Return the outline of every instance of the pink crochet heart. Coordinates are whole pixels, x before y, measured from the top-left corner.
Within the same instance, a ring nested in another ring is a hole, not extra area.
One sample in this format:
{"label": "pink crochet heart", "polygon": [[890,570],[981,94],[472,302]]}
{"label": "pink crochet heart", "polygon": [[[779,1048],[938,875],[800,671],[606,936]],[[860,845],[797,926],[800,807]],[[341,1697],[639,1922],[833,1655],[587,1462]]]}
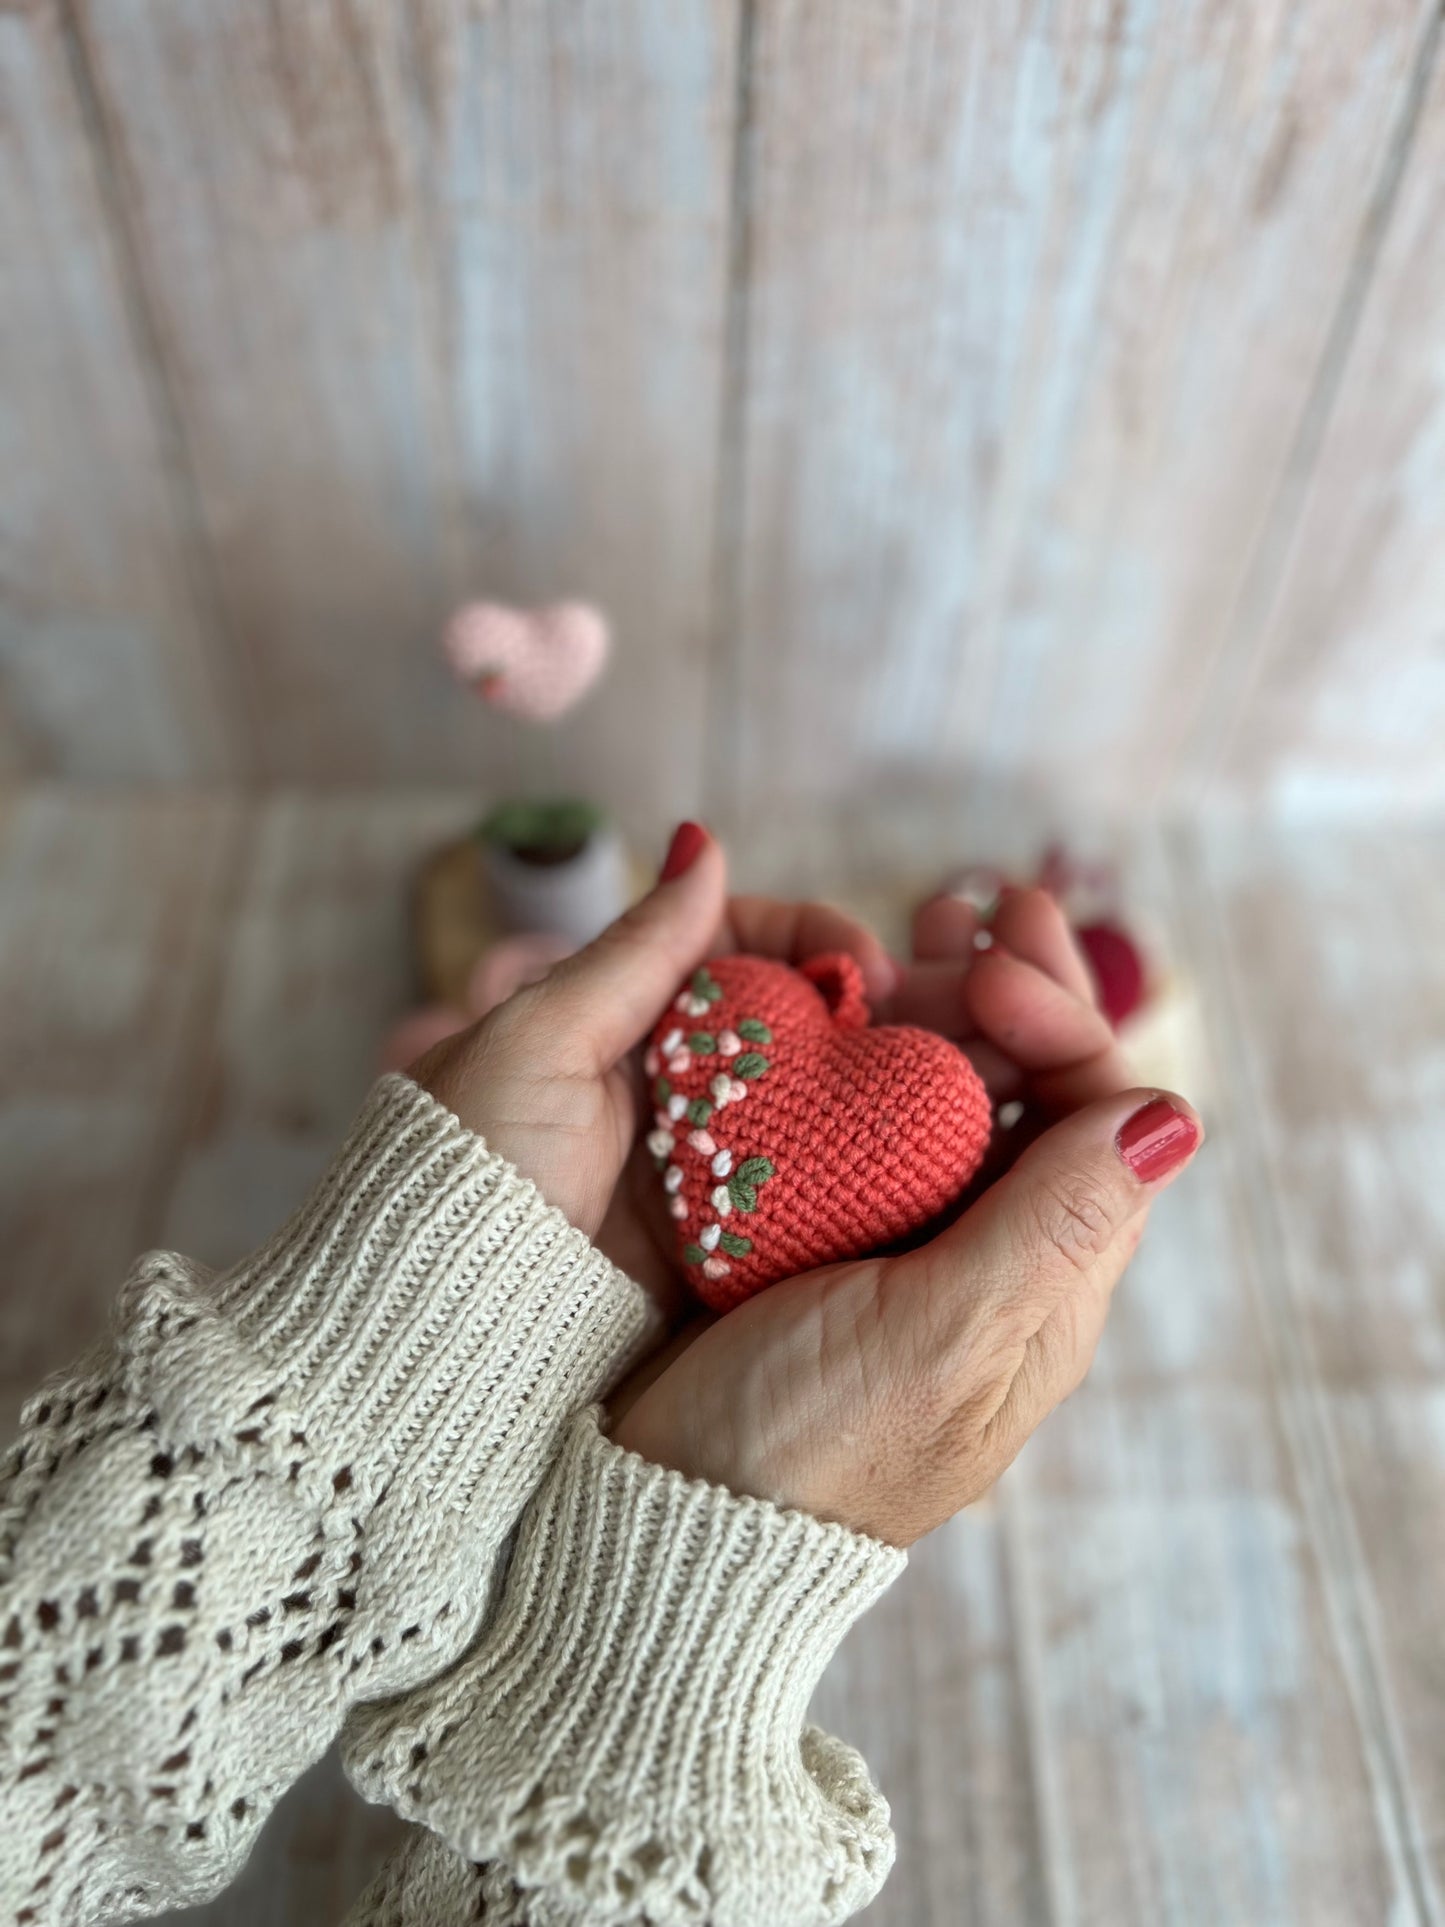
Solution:
{"label": "pink crochet heart", "polygon": [[478,602],[465,605],[452,616],[443,635],[442,650],[458,679],[477,685],[484,699],[497,708],[536,721],[551,721],[560,716],[592,686],[606,661],[610,640],[608,626],[600,611],[580,602],[561,602],[529,611],[496,603]]}

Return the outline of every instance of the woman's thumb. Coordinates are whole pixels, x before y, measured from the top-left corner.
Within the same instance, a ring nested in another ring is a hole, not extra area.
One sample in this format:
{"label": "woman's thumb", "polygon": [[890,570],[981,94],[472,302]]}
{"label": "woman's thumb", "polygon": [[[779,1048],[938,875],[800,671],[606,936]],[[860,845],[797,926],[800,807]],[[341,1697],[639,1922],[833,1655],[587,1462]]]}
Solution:
{"label": "woman's thumb", "polygon": [[689,972],[708,955],[722,925],[726,906],[726,861],[722,848],[700,824],[684,823],[675,832],[657,885],[585,948],[552,970],[537,993],[537,1007],[547,1013],[561,1055],[577,1055],[577,1069],[593,1075],[609,1067],[649,1031]]}
{"label": "woman's thumb", "polygon": [[1156,1091],[1133,1090],[1095,1101],[1044,1132],[944,1237],[962,1259],[966,1254],[969,1278],[1001,1302],[1044,1313],[1084,1279],[1107,1295],[1121,1276],[1137,1244],[1139,1227],[1154,1197],[1184,1168],[1204,1138],[1200,1119],[1183,1098]]}

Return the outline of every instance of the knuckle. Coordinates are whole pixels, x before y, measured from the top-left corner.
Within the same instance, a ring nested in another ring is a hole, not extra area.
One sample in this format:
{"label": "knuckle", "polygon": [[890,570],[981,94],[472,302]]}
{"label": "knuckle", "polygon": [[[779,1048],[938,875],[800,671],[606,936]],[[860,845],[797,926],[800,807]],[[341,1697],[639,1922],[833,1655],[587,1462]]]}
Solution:
{"label": "knuckle", "polygon": [[1086,1180],[1072,1177],[1060,1177],[1044,1181],[1032,1196],[1033,1231],[1045,1256],[1060,1256],[1079,1271],[1086,1271],[1111,1247],[1116,1227],[1115,1213],[1106,1193]]}
{"label": "knuckle", "polygon": [[529,984],[516,990],[483,1019],[477,1033],[478,1054],[483,1060],[496,1058],[520,1041],[528,1040],[528,1033],[535,1030],[542,1013],[542,986]]}
{"label": "knuckle", "polygon": [[657,941],[657,932],[649,903],[645,899],[625,909],[597,940],[598,947],[624,954],[640,953],[652,949]]}
{"label": "knuckle", "polygon": [[505,1037],[527,1029],[540,1020],[547,1006],[547,985],[545,979],[519,987],[502,1003],[495,1008],[486,1021],[492,1027],[494,1035]]}

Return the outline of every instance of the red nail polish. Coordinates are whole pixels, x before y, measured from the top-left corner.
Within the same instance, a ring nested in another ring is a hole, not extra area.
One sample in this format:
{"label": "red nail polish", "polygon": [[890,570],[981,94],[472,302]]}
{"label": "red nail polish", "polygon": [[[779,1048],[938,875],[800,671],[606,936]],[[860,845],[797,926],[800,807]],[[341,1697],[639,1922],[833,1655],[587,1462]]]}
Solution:
{"label": "red nail polish", "polygon": [[1193,1118],[1178,1110],[1164,1097],[1158,1097],[1143,1106],[1127,1120],[1116,1135],[1115,1144],[1120,1156],[1142,1183],[1154,1183],[1178,1168],[1193,1152],[1200,1140],[1200,1130]]}
{"label": "red nail polish", "polygon": [[664,883],[677,879],[689,869],[708,841],[708,833],[702,825],[692,821],[684,821],[675,829],[659,878],[660,882]]}

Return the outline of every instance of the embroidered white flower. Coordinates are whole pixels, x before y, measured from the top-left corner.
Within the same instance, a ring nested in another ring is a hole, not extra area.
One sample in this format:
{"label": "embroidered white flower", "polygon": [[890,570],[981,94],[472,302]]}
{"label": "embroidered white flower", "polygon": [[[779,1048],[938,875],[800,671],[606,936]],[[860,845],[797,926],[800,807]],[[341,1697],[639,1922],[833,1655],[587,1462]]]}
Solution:
{"label": "embroidered white flower", "polygon": [[706,1257],[702,1266],[703,1275],[710,1280],[718,1280],[730,1274],[731,1267],[725,1259],[715,1255]]}
{"label": "embroidered white flower", "polygon": [[684,1172],[680,1166],[673,1164],[668,1166],[664,1173],[663,1180],[665,1190],[671,1194],[679,1191],[684,1181]]}
{"label": "embroidered white flower", "polygon": [[699,1242],[705,1251],[712,1252],[716,1250],[721,1237],[721,1225],[717,1223],[712,1223],[703,1228],[699,1235]]}
{"label": "embroidered white flower", "polygon": [[682,1093],[674,1093],[668,1100],[667,1111],[669,1119],[674,1122],[680,1122],[687,1111],[688,1099]]}
{"label": "embroidered white flower", "polygon": [[718,1151],[711,1161],[711,1171],[716,1177],[724,1178],[728,1176],[732,1168],[733,1160],[731,1151],[724,1149]]}
{"label": "embroidered white flower", "polygon": [[719,1107],[725,1106],[730,1100],[731,1088],[734,1082],[727,1074],[720,1072],[711,1079],[709,1086],[710,1093]]}
{"label": "embroidered white flower", "polygon": [[681,1047],[684,1042],[684,1031],[679,1027],[673,1027],[662,1039],[660,1049],[663,1057],[669,1057]]}
{"label": "embroidered white flower", "polygon": [[729,1215],[733,1208],[731,1196],[727,1185],[719,1185],[711,1191],[709,1200],[713,1208],[723,1217]]}
{"label": "embroidered white flower", "polygon": [[677,1000],[677,1007],[690,1017],[697,1018],[707,1015],[710,1009],[709,999],[687,992]]}
{"label": "embroidered white flower", "polygon": [[673,1133],[669,1130],[658,1128],[649,1133],[646,1140],[648,1149],[654,1157],[665,1158],[673,1151],[675,1141]]}

